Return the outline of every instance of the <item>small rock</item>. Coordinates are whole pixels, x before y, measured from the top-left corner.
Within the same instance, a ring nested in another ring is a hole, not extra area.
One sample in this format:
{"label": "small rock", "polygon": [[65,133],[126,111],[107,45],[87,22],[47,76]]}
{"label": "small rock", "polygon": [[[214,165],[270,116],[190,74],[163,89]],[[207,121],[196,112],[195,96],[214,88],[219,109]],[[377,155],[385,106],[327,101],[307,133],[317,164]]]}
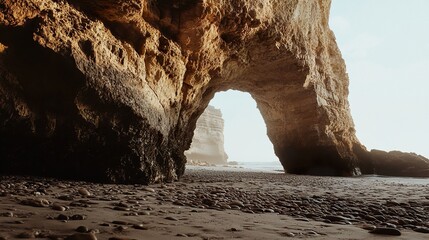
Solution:
{"label": "small rock", "polygon": [[146,216],[150,215],[150,212],[149,211],[141,211],[143,212],[138,212],[139,215],[148,215]]}
{"label": "small rock", "polygon": [[128,208],[119,206],[115,206],[113,209],[113,210],[120,211],[129,211],[132,209]]}
{"label": "small rock", "polygon": [[117,227],[116,226],[115,230],[121,232],[127,229],[128,229],[128,227],[121,225]]}
{"label": "small rock", "polygon": [[57,204],[53,204],[52,207],[53,210],[61,211],[65,211],[67,209],[65,207]]}
{"label": "small rock", "polygon": [[316,231],[311,230],[305,233],[308,235],[317,236],[319,236],[319,232],[318,234]]}
{"label": "small rock", "polygon": [[31,238],[35,238],[35,237],[34,233],[30,232],[23,232],[19,234],[15,237],[24,239]]}
{"label": "small rock", "polygon": [[285,232],[281,234],[284,236],[289,237],[295,237],[295,234],[291,232]]}
{"label": "small rock", "polygon": [[362,229],[370,231],[375,229],[377,227],[374,225],[369,224],[365,224],[361,226]]}
{"label": "small rock", "polygon": [[369,233],[383,235],[387,235],[400,236],[401,234],[401,233],[398,229],[386,227],[376,227],[376,228],[370,231],[369,232]]}
{"label": "small rock", "polygon": [[59,196],[58,199],[68,201],[73,201],[74,200],[73,196],[67,195],[61,195],[63,196]]}
{"label": "small rock", "polygon": [[78,214],[76,214],[72,216],[71,215],[70,220],[85,220],[86,218],[86,216],[84,215]]}
{"label": "small rock", "polygon": [[116,220],[111,222],[114,224],[121,225],[128,225],[128,223],[124,221],[118,220]]}
{"label": "small rock", "polygon": [[123,214],[125,215],[123,216],[136,216],[140,215],[136,212],[128,212]]}
{"label": "small rock", "polygon": [[142,230],[146,230],[149,229],[142,224],[136,224],[134,225],[133,226],[134,229]]}
{"label": "small rock", "polygon": [[80,226],[76,228],[76,232],[85,233],[86,233],[90,230],[85,226]]}
{"label": "small rock", "polygon": [[305,218],[296,218],[295,220],[299,221],[308,222],[309,222],[309,219]]}
{"label": "small rock", "polygon": [[384,223],[385,226],[391,228],[396,228],[398,227],[394,224],[386,222],[387,223]]}
{"label": "small rock", "polygon": [[1,214],[0,215],[0,216],[5,217],[14,217],[14,213],[12,212],[6,212]]}
{"label": "small rock", "polygon": [[202,203],[206,205],[211,206],[215,205],[217,202],[217,201],[210,199],[206,198],[202,200]]}
{"label": "small rock", "polygon": [[59,214],[56,218],[58,220],[69,220],[69,217],[63,214]]}
{"label": "small rock", "polygon": [[233,206],[244,207],[244,206],[243,202],[236,200],[232,201],[228,204],[232,207]]}
{"label": "small rock", "polygon": [[327,219],[333,222],[346,221],[350,219],[347,218],[342,216],[332,215],[328,215],[323,217],[325,219]]}
{"label": "small rock", "polygon": [[155,192],[155,190],[153,188],[145,187],[141,189],[144,191],[151,192]]}
{"label": "small rock", "polygon": [[27,200],[22,200],[21,203],[22,205],[26,205],[36,207],[48,207],[50,203],[48,200],[44,199],[25,199]]}
{"label": "small rock", "polygon": [[176,233],[176,236],[181,237],[188,237],[188,235],[182,233],[178,233],[177,235]]}
{"label": "small rock", "polygon": [[269,208],[267,209],[262,210],[267,213],[274,213],[276,212],[272,209]]}
{"label": "small rock", "polygon": [[79,188],[78,191],[79,194],[83,196],[91,196],[91,193],[85,188]]}
{"label": "small rock", "polygon": [[99,229],[91,229],[87,232],[90,233],[96,234],[100,233],[100,230]]}
{"label": "small rock", "polygon": [[418,227],[412,230],[416,231],[414,232],[425,233],[429,233],[429,228],[427,227]]}
{"label": "small rock", "polygon": [[171,216],[167,216],[169,217],[165,217],[165,219],[173,221],[179,221],[179,219],[175,217]]}
{"label": "small rock", "polygon": [[94,234],[90,233],[78,233],[74,234],[66,238],[65,240],[97,240],[97,238]]}
{"label": "small rock", "polygon": [[43,230],[39,232],[37,232],[35,233],[36,237],[37,238],[47,238],[51,239],[50,237],[52,236],[52,232],[48,230]]}
{"label": "small rock", "polygon": [[134,239],[127,238],[121,237],[112,237],[108,239],[111,240],[136,240]]}

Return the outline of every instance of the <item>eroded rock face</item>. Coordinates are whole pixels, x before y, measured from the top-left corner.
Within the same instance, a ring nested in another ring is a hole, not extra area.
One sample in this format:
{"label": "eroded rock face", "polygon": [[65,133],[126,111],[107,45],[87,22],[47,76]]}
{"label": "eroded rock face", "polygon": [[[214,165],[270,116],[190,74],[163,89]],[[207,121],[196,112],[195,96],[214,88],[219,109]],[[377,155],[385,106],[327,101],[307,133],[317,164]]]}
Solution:
{"label": "eroded rock face", "polygon": [[239,0],[235,1],[193,0],[172,1],[162,0],[68,0],[34,0],[20,1],[4,0],[0,5],[0,171],[10,173],[24,173],[115,182],[138,182],[171,181],[183,174],[186,160],[183,152],[189,148],[197,120],[216,92],[231,89],[249,92],[256,101],[267,126],[268,135],[281,162],[288,172],[302,174],[352,175],[359,173],[359,167],[366,169],[368,164],[358,159],[367,153],[356,138],[348,101],[348,80],[344,63],[328,24],[330,0]]}
{"label": "eroded rock face", "polygon": [[187,157],[188,163],[192,163],[199,164],[197,163],[220,164],[226,164],[228,157],[224,149],[224,122],[221,111],[209,105],[201,115],[198,119],[194,133],[191,146],[189,150],[185,152],[185,156]]}
{"label": "eroded rock face", "polygon": [[373,166],[373,172],[380,175],[394,176],[411,177],[429,177],[429,160],[423,156],[413,153],[408,153],[397,151],[392,151],[388,152],[379,150],[373,150],[369,153],[370,161]]}

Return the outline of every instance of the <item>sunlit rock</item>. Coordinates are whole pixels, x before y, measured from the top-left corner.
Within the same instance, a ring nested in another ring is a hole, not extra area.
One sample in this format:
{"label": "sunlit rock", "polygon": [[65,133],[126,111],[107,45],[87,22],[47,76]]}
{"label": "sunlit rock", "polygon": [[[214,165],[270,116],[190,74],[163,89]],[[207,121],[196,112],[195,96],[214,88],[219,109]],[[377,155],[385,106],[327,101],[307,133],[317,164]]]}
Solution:
{"label": "sunlit rock", "polygon": [[188,162],[188,164],[200,165],[201,164],[226,164],[228,157],[224,149],[224,122],[221,111],[209,105],[201,115],[197,121],[191,146],[189,150],[185,152]]}

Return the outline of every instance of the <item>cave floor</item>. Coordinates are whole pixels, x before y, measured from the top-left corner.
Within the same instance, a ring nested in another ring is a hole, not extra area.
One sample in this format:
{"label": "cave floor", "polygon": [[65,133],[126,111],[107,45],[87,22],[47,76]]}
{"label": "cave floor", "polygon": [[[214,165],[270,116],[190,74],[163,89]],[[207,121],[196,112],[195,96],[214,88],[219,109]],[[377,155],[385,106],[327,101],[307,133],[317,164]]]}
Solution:
{"label": "cave floor", "polygon": [[223,239],[241,238],[248,239],[386,239],[385,235],[370,234],[367,229],[378,227],[378,231],[395,234],[401,232],[395,239],[427,239],[429,234],[425,233],[429,226],[429,180],[397,180],[389,178],[352,178],[297,176],[277,173],[216,171],[200,169],[192,169],[178,182],[146,186],[140,185],[119,185],[57,180],[53,179],[6,176],[1,177],[0,188],[0,239],[30,238],[49,239]]}

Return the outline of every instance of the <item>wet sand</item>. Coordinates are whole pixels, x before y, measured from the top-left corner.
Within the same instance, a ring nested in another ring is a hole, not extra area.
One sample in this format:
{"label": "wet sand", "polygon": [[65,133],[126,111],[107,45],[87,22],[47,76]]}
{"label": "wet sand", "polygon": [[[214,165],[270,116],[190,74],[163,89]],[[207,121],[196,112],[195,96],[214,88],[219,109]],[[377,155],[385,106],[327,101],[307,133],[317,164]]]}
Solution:
{"label": "wet sand", "polygon": [[[232,169],[220,169],[190,168],[180,182],[150,185],[116,185],[66,181],[42,178],[31,178],[7,176],[0,179],[0,239],[30,238],[49,239],[233,239],[352,239],[427,239],[429,230],[429,181],[373,177],[367,178],[318,177],[289,175],[273,172],[262,172]],[[368,232],[375,227],[384,234],[402,234],[399,236],[374,234]]]}

